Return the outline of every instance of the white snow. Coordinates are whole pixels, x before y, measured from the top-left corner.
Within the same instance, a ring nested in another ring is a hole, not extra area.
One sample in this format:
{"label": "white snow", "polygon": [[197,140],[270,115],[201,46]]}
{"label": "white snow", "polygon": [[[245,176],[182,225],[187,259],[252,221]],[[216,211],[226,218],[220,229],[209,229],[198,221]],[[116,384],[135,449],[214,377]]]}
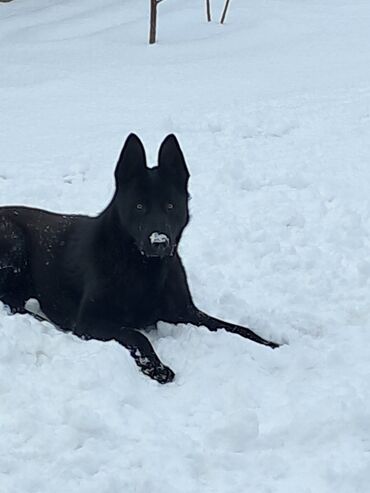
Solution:
{"label": "white snow", "polygon": [[[370,4],[368,0],[233,0],[225,26],[206,23],[201,0],[168,0],[159,5],[158,45],[147,46],[148,2],[133,0],[18,0],[0,5],[0,195],[2,204],[27,204],[62,212],[97,213],[109,202],[113,189],[113,169],[123,141],[131,131],[142,136],[152,165],[165,134],[175,132],[179,139],[191,171],[192,219],[180,248],[196,303],[211,314],[250,326],[263,336],[289,343],[274,351],[221,331],[216,334],[189,326],[160,325],[158,333],[149,334],[163,362],[176,371],[176,381],[163,387],[140,374],[132,358],[116,343],[85,342],[26,316],[9,316],[6,307],[0,307],[0,493],[367,493],[370,480],[370,35]],[[219,17],[224,1],[212,1],[215,18]]]}
{"label": "white snow", "polygon": [[152,244],[159,243],[164,243],[169,242],[169,239],[167,235],[163,233],[153,232],[149,237],[150,241]]}

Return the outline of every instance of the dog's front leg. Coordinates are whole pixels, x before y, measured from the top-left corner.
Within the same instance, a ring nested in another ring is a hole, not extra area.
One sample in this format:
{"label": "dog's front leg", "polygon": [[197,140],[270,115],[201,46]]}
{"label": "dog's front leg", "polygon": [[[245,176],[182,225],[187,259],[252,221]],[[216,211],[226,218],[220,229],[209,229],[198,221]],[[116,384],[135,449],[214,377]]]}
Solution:
{"label": "dog's front leg", "polygon": [[117,327],[107,320],[100,319],[96,317],[87,316],[86,312],[82,311],[74,330],[74,334],[84,339],[94,339],[102,341],[106,341],[115,340],[129,351],[135,362],[142,372],[146,375],[162,384],[170,382],[174,379],[175,373],[161,362],[149,340],[140,332],[134,329],[125,327]]}
{"label": "dog's front leg", "polygon": [[191,306],[188,311],[185,323],[186,322],[193,324],[197,326],[203,326],[207,327],[210,331],[216,331],[220,329],[224,329],[229,332],[234,333],[258,343],[272,348],[276,348],[280,346],[280,345],[274,342],[265,339],[259,336],[249,328],[241,326],[217,319],[206,314],[194,306]]}
{"label": "dog's front leg", "polygon": [[246,327],[241,326],[217,319],[206,314],[197,308],[194,304],[187,281],[185,270],[179,257],[176,257],[167,281],[167,290],[164,298],[162,320],[171,323],[189,323],[198,326],[204,326],[212,331],[216,331],[222,328],[229,332],[234,333],[258,343],[273,348],[279,347],[279,344],[265,339],[259,336],[250,329]]}

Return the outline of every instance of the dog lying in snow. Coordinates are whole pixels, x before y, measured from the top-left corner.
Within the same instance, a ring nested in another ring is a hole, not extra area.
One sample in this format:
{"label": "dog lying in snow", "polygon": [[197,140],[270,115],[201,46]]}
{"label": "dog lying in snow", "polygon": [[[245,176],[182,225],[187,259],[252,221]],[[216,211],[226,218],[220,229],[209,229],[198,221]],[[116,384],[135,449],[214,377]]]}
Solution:
{"label": "dog lying in snow", "polygon": [[109,205],[96,217],[77,215],[64,215],[27,207],[0,207],[0,299],[15,312],[26,313],[26,301],[35,297],[47,318],[62,329],[71,331],[79,337],[104,341],[115,340],[128,350],[142,372],[161,383],[172,382],[175,373],[162,363],[145,335],[137,330],[155,326],[158,321],[206,326],[211,331],[222,329],[275,349],[279,344],[263,339],[248,328],[214,318],[202,312],[194,305],[188,285],[186,274],[177,250],[182,233],[189,221],[188,204],[188,185],[189,173],[179,143],[174,135],[168,135],[161,145],[158,158],[158,166],[150,169],[146,165],[145,149],[138,137],[132,134],[126,140],[115,170],[116,189]]}

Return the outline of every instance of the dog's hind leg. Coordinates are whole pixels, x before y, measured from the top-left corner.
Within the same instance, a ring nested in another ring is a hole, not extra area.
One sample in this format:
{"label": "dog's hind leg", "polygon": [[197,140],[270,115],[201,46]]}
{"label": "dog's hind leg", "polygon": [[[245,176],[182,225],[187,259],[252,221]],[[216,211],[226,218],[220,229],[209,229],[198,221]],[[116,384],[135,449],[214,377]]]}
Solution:
{"label": "dog's hind leg", "polygon": [[11,308],[12,312],[24,312],[24,304],[28,294],[27,265],[26,241],[22,231],[18,226],[0,217],[0,299]]}

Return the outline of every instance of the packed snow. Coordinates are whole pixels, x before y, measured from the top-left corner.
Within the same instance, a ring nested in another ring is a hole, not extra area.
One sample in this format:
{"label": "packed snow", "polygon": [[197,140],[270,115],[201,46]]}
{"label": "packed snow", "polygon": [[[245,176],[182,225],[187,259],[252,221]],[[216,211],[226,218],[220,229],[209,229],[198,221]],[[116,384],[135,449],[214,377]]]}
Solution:
{"label": "packed snow", "polygon": [[[367,493],[370,482],[370,5],[369,0],[233,0],[225,25],[207,24],[200,0],[167,0],[158,6],[158,45],[148,46],[148,0],[18,0],[0,4],[0,203],[32,205],[60,212],[96,214],[108,203],[113,191],[113,168],[125,137],[134,131],[143,139],[151,164],[155,164],[159,144],[170,131],[179,138],[191,172],[191,220],[180,248],[196,304],[210,314],[252,327],[263,336],[287,344],[274,351],[222,331],[215,334],[201,328],[163,324],[149,335],[163,362],[177,372],[175,382],[162,386],[141,374],[127,352],[116,343],[86,342],[29,316],[11,315],[3,304],[0,308],[0,493]],[[212,0],[213,16],[218,20],[224,2]]]}

